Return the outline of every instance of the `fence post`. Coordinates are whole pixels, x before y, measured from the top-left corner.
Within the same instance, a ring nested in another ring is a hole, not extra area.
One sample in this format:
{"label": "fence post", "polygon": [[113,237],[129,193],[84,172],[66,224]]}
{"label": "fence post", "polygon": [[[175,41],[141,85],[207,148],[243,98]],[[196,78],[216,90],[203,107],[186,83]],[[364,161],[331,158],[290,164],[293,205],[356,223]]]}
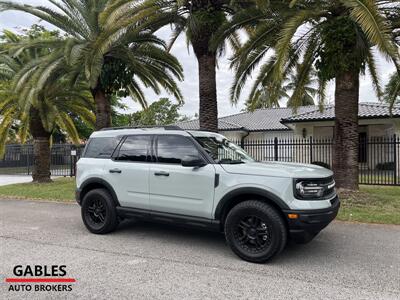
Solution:
{"label": "fence post", "polygon": [[70,164],[70,177],[73,177],[74,175],[74,157],[72,151],[73,151],[73,147],[71,146],[69,150],[69,152],[70,160],[69,158]]}
{"label": "fence post", "polygon": [[313,139],[311,135],[310,138],[310,165],[313,161]]}
{"label": "fence post", "polygon": [[398,172],[397,163],[397,138],[395,133],[393,136],[393,146],[394,154],[393,158],[394,162],[394,184],[397,185],[397,170]]}
{"label": "fence post", "polygon": [[276,136],[274,139],[274,160],[277,161],[278,161],[278,139]]}
{"label": "fence post", "polygon": [[[25,146],[26,151],[26,155],[27,171],[27,175],[30,175],[30,151],[29,146]],[[24,152],[22,151],[21,151],[22,153]]]}

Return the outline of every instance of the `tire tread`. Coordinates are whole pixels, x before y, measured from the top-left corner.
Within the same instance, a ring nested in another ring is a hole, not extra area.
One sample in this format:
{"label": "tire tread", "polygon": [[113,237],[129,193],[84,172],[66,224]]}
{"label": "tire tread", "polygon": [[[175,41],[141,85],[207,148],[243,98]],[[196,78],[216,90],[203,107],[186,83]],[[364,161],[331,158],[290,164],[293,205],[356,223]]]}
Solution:
{"label": "tire tread", "polygon": [[[273,207],[267,203],[259,200],[246,200],[238,204],[231,209],[228,214],[225,221],[225,234],[228,245],[229,245],[234,253],[243,259],[247,261],[258,263],[264,263],[273,257],[277,255],[282,252],[286,245],[288,237],[287,227],[285,222],[278,211]],[[265,256],[261,257],[252,257],[244,254],[236,248],[230,239],[232,238],[230,232],[227,228],[230,224],[230,220],[234,215],[239,213],[244,210],[248,210],[249,209],[255,209],[260,211],[267,215],[271,222],[275,224],[279,231],[280,238],[280,242],[275,244],[272,250]]]}

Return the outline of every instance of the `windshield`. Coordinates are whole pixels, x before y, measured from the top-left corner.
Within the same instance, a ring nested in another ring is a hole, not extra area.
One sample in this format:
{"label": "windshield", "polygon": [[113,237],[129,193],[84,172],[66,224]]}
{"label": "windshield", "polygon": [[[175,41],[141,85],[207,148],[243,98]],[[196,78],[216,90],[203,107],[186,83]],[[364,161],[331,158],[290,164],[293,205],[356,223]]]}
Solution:
{"label": "windshield", "polygon": [[217,163],[226,164],[244,163],[248,161],[254,161],[254,159],[244,150],[240,147],[226,139],[221,137],[215,136],[198,136],[194,138],[199,142],[199,143],[210,155]]}

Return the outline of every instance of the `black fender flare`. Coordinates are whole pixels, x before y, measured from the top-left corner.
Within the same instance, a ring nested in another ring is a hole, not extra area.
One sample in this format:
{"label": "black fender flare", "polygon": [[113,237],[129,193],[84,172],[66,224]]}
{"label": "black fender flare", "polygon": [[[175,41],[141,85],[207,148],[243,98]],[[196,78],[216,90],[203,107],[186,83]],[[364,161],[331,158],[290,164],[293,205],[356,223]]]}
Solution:
{"label": "black fender flare", "polygon": [[81,197],[85,194],[84,192],[86,188],[90,185],[96,184],[104,186],[108,191],[111,195],[113,199],[116,206],[120,206],[117,195],[115,191],[111,185],[105,180],[101,178],[95,177],[93,177],[86,180],[81,184],[79,188],[80,194],[80,203],[83,199],[83,197]]}
{"label": "black fender flare", "polygon": [[260,196],[270,201],[282,210],[286,210],[290,209],[288,205],[279,197],[273,193],[264,189],[260,188],[252,187],[241,187],[243,188],[238,188],[229,192],[222,197],[217,206],[215,210],[215,214],[214,215],[215,219],[220,220],[223,216],[224,210],[226,206],[232,200],[241,195],[248,195],[250,194]]}

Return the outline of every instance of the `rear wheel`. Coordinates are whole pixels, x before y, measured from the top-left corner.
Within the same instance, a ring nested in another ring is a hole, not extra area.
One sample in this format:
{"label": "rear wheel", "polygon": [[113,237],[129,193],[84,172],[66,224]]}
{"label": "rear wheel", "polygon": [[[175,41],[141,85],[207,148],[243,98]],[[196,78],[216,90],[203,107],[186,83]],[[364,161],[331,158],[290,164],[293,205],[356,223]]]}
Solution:
{"label": "rear wheel", "polygon": [[93,233],[99,234],[103,234],[108,233],[112,231],[116,228],[118,224],[118,220],[115,205],[112,197],[107,190],[103,189],[95,189],[90,191],[84,196],[81,209],[81,213],[83,221],[88,230]]}
{"label": "rear wheel", "polygon": [[280,253],[285,247],[287,239],[287,229],[284,220],[276,210],[266,203],[256,200],[250,200],[238,204],[230,210],[225,222],[225,234],[228,245],[231,247],[232,251],[244,260],[257,263],[264,263],[274,256]]}

